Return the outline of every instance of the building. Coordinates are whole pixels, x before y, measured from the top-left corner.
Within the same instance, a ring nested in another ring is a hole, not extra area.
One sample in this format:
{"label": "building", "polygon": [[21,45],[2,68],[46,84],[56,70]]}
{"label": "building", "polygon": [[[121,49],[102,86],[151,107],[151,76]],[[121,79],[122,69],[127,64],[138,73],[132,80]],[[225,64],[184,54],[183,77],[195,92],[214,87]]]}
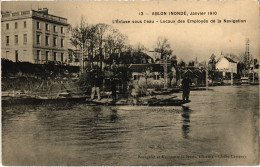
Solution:
{"label": "building", "polygon": [[237,74],[237,63],[233,60],[230,58],[226,57],[222,57],[216,64],[216,69],[221,72],[222,72],[224,77],[225,73],[232,73],[230,72]]}
{"label": "building", "polygon": [[15,62],[21,61],[26,62],[37,63],[41,64],[49,61],[62,62],[66,62],[68,58],[67,43],[67,34],[66,30],[68,26],[66,17],[64,18],[48,14],[48,9],[46,8],[36,10],[30,10],[11,13],[2,13],[1,28],[2,43],[1,50],[2,59],[3,58],[11,60]]}
{"label": "building", "polygon": [[[162,65],[153,63],[154,64],[131,64],[129,67],[132,73],[132,77],[131,80],[134,85],[136,84],[142,87],[142,86],[146,86],[150,88],[160,88],[164,87],[164,81],[165,83],[164,74],[164,68]],[[172,84],[176,82],[176,70],[174,67],[168,66],[167,69],[167,84],[168,86],[172,86]]]}

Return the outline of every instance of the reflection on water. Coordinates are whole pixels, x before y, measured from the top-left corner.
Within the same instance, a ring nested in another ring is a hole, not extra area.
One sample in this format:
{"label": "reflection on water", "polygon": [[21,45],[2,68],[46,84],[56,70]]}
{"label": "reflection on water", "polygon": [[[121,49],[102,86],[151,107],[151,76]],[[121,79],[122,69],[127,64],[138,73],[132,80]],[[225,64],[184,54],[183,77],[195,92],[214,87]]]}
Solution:
{"label": "reflection on water", "polygon": [[190,115],[191,109],[190,111],[189,107],[182,106],[184,107],[182,107],[183,111],[182,115],[183,119],[183,123],[182,127],[183,133],[183,138],[188,139],[189,137],[188,135],[190,131]]}
{"label": "reflection on water", "polygon": [[[13,105],[2,108],[2,156],[4,165],[252,165],[257,163],[258,145],[258,132],[257,127],[259,106],[258,97],[258,87],[215,87],[213,91],[203,91],[191,92],[191,102],[182,107],[164,108],[156,110],[152,109],[127,111],[119,110],[114,107],[100,106],[89,106],[85,104],[67,102],[54,104],[30,105]],[[234,158],[234,156],[242,156],[239,158]],[[182,94],[177,94],[180,98]]]}

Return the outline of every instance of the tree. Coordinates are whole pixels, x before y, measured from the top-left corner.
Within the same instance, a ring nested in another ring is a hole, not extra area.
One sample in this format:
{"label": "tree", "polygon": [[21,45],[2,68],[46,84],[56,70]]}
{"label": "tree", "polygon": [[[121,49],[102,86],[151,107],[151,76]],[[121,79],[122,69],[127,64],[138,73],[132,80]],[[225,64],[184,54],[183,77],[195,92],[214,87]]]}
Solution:
{"label": "tree", "polygon": [[213,71],[215,71],[216,67],[216,61],[217,63],[216,58],[217,57],[213,54],[212,54],[208,63],[209,65],[209,69]]}
{"label": "tree", "polygon": [[172,54],[173,50],[172,50],[167,38],[159,37],[157,40],[155,50],[155,52],[157,52],[161,54],[161,59],[164,59],[166,55],[167,56],[170,56]]}
{"label": "tree", "polygon": [[188,64],[188,66],[193,67],[194,67],[194,63],[195,65],[194,61],[190,61]]}
{"label": "tree", "polygon": [[117,52],[118,54],[122,52],[123,48],[125,48],[128,38],[127,40],[127,36],[126,36],[119,32],[119,30],[112,27],[111,26],[108,30],[105,44],[105,49],[107,54],[109,55],[113,54]]}
{"label": "tree", "polygon": [[182,68],[186,66],[186,63],[181,59],[178,65],[178,66]]}
{"label": "tree", "polygon": [[178,56],[174,55],[170,58],[171,62],[171,65],[175,67],[177,67],[177,57]]}
{"label": "tree", "polygon": [[216,56],[213,54],[212,54],[209,61],[209,64],[212,64],[216,63]]}
{"label": "tree", "polygon": [[139,42],[136,46],[134,46],[133,50],[136,52],[143,52],[147,50],[147,49],[144,45]]}
{"label": "tree", "polygon": [[88,39],[92,39],[91,38],[93,35],[91,29],[92,31],[92,26],[88,24],[87,23],[86,21],[82,16],[81,19],[79,26],[78,24],[75,28],[70,27],[69,29],[71,32],[71,36],[70,41],[73,46],[77,49],[80,49],[81,51],[81,71],[83,71],[84,67],[84,56],[87,51],[88,47]]}
{"label": "tree", "polygon": [[[100,62],[104,60],[105,56],[108,58],[113,54],[117,52],[119,55],[125,47],[127,42],[127,36],[122,34],[119,30],[109,25],[101,23],[100,23],[96,25],[95,26],[95,38],[97,42],[96,42],[99,53],[99,58]],[[102,64],[100,64],[100,65],[102,69]],[[105,55],[102,54],[104,53]]]}

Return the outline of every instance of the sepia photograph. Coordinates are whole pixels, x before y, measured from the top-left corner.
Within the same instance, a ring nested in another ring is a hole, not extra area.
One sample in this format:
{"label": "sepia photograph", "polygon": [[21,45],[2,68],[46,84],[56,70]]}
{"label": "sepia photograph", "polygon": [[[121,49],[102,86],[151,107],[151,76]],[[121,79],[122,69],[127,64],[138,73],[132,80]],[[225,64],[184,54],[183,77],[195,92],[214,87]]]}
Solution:
{"label": "sepia photograph", "polygon": [[237,0],[187,1],[21,1],[1,1],[1,150],[2,165],[7,166],[255,166],[259,165],[259,99],[260,21],[259,2],[255,0]]}

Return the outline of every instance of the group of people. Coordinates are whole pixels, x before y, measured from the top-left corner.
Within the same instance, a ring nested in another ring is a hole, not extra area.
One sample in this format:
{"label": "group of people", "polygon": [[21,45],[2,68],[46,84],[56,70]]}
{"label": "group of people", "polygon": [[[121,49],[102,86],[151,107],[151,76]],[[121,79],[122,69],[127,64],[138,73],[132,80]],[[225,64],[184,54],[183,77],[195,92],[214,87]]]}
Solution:
{"label": "group of people", "polygon": [[[99,68],[93,68],[95,69],[91,71],[91,87],[92,85],[91,92],[91,100],[94,100],[95,96],[96,93],[97,95],[97,100],[101,100],[100,88],[101,88],[103,81],[103,76],[100,70],[96,70]],[[116,87],[118,78],[117,77],[117,67],[115,63],[113,63],[111,67],[105,67],[106,71],[112,72],[107,76],[104,77],[109,77],[104,81],[109,80],[110,90],[111,88],[112,93],[112,97],[113,101],[116,101],[116,96],[117,98],[116,91]]]}
{"label": "group of people", "polygon": [[[95,71],[92,72],[91,80],[92,78],[91,87],[92,85],[91,94],[91,100],[94,100],[95,94],[97,94],[97,99],[100,100],[101,100],[101,98],[100,89],[102,85],[103,79],[102,75],[97,70]],[[117,79],[116,75],[117,71],[116,70],[116,66],[114,65],[113,67],[113,64],[109,70],[112,71],[112,76],[111,74],[109,78],[111,93],[112,91],[112,99],[115,103],[117,99],[117,93],[116,89],[118,77]],[[184,77],[182,81],[182,87],[183,91],[182,98],[184,102],[188,102],[189,101],[190,87],[192,83],[191,79],[186,75],[184,75]],[[133,104],[137,104],[138,100],[138,92],[136,88],[132,85],[130,85],[129,88],[129,94],[131,98],[131,100]]]}

